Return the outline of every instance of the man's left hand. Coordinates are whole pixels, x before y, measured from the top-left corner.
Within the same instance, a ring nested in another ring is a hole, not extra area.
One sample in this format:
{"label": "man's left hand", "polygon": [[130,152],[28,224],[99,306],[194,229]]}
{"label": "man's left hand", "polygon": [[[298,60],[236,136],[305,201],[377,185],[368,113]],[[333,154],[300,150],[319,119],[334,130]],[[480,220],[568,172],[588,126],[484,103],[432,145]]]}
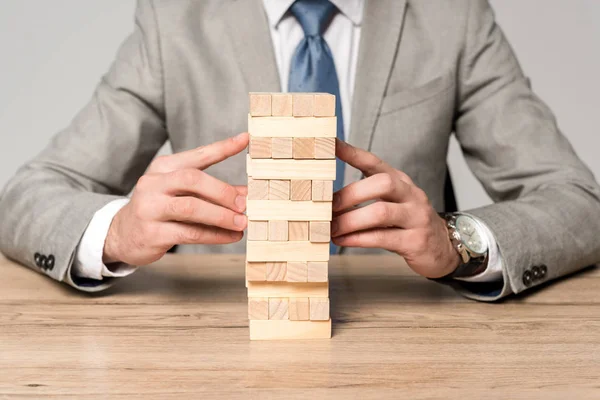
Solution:
{"label": "man's left hand", "polygon": [[[429,278],[438,278],[453,272],[459,264],[460,258],[449,238],[446,223],[432,207],[425,192],[414,184],[408,175],[392,167],[371,153],[357,148],[338,140],[336,154],[338,158],[361,171],[366,178],[349,185],[334,194],[333,205],[334,217],[332,223],[332,233],[333,241],[337,246],[372,248],[381,248],[400,254],[415,272]],[[372,203],[359,207],[364,202]]]}

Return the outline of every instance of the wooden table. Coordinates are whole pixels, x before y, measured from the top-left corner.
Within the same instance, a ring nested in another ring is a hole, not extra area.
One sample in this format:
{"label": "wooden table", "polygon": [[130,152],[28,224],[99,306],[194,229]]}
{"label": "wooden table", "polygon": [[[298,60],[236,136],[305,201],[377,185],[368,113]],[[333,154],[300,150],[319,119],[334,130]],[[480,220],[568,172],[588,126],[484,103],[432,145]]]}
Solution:
{"label": "wooden table", "polygon": [[600,269],[592,268],[541,290],[494,305],[465,300],[450,289],[414,275],[397,257],[340,257],[331,261],[331,296],[334,325],[332,340],[285,342],[249,342],[242,256],[196,256],[170,255],[157,264],[142,269],[102,294],[86,295],[0,258],[0,398],[140,399],[243,398],[352,399],[386,398],[403,399],[449,398],[476,399],[600,399]]}

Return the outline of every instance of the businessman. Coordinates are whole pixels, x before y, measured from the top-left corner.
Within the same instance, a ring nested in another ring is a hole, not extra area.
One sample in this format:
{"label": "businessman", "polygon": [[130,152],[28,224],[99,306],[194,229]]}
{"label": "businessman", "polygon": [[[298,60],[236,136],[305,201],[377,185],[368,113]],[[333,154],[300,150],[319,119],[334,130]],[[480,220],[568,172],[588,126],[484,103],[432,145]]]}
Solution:
{"label": "businessman", "polygon": [[[89,103],[40,155],[22,168],[5,188],[0,201],[0,249],[5,255],[55,279],[86,291],[102,290],[141,265],[157,260],[177,244],[177,251],[216,252],[244,252],[243,231],[247,227],[244,150],[248,144],[246,129],[249,91],[326,91],[338,96],[338,172],[332,225],[333,251],[346,254],[392,252],[404,257],[412,269],[423,276],[450,285],[469,298],[490,301],[537,286],[600,261],[600,186],[558,129],[553,114],[533,92],[486,0],[437,1],[433,0],[226,0],[202,1],[140,0],[137,6],[134,32],[127,38]],[[456,213],[445,164],[450,135],[455,133],[469,165],[496,204]],[[175,154],[154,159],[155,154],[168,139]]]}

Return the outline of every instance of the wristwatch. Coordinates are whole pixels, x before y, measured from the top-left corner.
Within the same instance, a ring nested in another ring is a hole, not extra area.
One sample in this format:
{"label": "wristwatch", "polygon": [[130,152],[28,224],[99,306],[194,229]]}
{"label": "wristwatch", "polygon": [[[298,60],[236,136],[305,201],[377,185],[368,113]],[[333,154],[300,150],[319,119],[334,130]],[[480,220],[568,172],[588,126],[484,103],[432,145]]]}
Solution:
{"label": "wristwatch", "polygon": [[487,269],[488,244],[482,227],[476,219],[468,215],[457,213],[442,213],[441,215],[446,221],[451,242],[461,258],[461,263],[455,271],[447,276],[449,278],[461,278],[474,276],[479,274]]}

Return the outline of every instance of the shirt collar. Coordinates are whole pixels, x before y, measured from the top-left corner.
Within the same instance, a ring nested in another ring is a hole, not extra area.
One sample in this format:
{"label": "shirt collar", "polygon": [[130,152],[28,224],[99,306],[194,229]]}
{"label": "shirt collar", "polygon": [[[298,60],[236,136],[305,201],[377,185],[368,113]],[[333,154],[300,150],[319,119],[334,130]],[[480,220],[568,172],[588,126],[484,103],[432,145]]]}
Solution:
{"label": "shirt collar", "polygon": [[[295,0],[263,0],[263,4],[269,23],[273,28],[277,28],[278,25],[284,17]],[[347,18],[351,20],[353,24],[358,26],[362,23],[364,4],[365,0],[330,0]]]}

